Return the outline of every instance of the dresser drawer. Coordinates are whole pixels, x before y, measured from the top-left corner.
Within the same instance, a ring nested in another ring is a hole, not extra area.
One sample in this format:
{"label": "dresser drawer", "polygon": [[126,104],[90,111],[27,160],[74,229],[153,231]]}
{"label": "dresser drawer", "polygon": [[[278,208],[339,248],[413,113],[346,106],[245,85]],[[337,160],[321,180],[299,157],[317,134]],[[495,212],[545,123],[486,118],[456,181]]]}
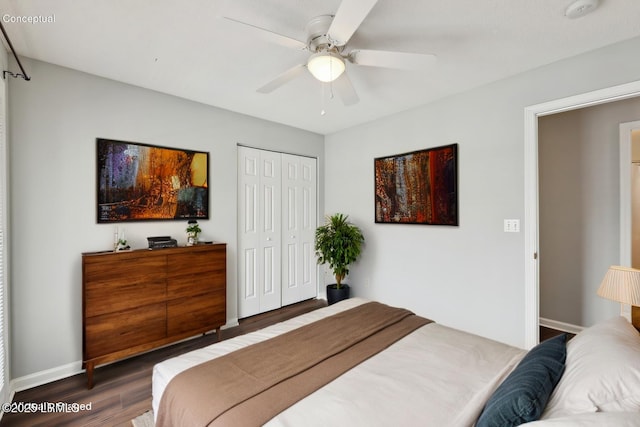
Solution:
{"label": "dresser drawer", "polygon": [[224,247],[215,246],[211,246],[189,253],[177,254],[169,256],[167,262],[167,299],[173,299],[198,295],[203,293],[212,292],[219,290],[226,289],[226,255]]}
{"label": "dresser drawer", "polygon": [[180,334],[192,330],[199,330],[204,331],[216,328],[226,323],[226,298],[224,290],[200,295],[196,298],[183,298],[170,301],[167,304],[167,331],[169,335]]}
{"label": "dresser drawer", "polygon": [[115,313],[103,315],[85,319],[85,359],[89,359],[161,339],[166,338],[166,303],[161,303]]}
{"label": "dresser drawer", "polygon": [[181,253],[171,254],[167,260],[167,277],[182,277],[186,272],[189,274],[207,274],[213,271],[225,271],[226,267],[226,249],[224,245],[204,245],[200,247],[194,247],[193,251],[188,251]]}
{"label": "dresser drawer", "polygon": [[113,256],[98,262],[86,262],[84,267],[85,283],[84,281],[85,316],[90,317],[129,309],[166,300],[166,256],[128,258]]}
{"label": "dresser drawer", "polygon": [[173,299],[198,295],[204,293],[226,290],[226,274],[225,270],[213,270],[207,273],[192,273],[169,277],[167,279],[167,299]]}

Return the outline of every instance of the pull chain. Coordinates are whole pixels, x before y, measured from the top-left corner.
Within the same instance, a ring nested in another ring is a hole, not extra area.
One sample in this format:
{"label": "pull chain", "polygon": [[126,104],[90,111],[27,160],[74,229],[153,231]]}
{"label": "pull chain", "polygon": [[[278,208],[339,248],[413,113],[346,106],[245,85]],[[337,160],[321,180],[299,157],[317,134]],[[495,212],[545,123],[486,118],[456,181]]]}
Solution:
{"label": "pull chain", "polygon": [[[326,89],[327,83],[322,83],[322,93],[321,110],[320,115],[323,116],[326,114],[326,109],[325,111],[327,97],[325,91],[326,93]],[[328,81],[329,89],[329,99],[332,100],[334,99],[333,84],[333,80]],[[330,72],[330,76],[333,77],[333,62],[329,62]]]}

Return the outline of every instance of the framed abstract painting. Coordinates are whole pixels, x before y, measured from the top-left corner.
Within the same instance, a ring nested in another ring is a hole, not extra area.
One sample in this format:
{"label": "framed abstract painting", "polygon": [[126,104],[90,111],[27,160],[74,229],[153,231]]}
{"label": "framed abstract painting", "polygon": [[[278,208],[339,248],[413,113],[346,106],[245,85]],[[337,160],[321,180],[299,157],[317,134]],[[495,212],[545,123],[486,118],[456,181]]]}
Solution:
{"label": "framed abstract painting", "polygon": [[146,144],[97,138],[97,223],[133,221],[201,219],[209,219],[209,191],[208,187],[209,167],[209,153],[189,150],[163,147]]}
{"label": "framed abstract painting", "polygon": [[421,224],[458,226],[457,156],[458,152],[458,144],[453,144],[374,159],[375,183],[375,223]]}

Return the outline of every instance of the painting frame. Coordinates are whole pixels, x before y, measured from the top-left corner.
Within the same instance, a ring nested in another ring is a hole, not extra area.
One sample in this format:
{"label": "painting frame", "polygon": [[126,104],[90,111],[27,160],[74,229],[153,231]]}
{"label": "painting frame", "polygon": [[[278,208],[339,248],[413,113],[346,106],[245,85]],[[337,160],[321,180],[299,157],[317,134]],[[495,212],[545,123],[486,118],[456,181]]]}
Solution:
{"label": "painting frame", "polygon": [[459,226],[458,199],[458,143],[440,146],[382,157],[374,158],[375,223],[436,225]]}
{"label": "painting frame", "polygon": [[151,144],[103,138],[96,138],[96,223],[114,223],[147,221],[200,220],[209,219],[209,152],[169,147]]}

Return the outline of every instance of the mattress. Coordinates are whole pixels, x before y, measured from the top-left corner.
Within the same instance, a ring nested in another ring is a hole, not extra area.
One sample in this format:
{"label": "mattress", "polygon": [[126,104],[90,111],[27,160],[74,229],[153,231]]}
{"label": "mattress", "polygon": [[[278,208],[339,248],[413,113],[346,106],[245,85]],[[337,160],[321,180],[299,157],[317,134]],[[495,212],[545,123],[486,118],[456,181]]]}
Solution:
{"label": "mattress", "polygon": [[[525,354],[524,350],[431,322],[422,327],[298,402],[269,421],[267,426],[327,426],[419,425],[456,426],[471,426],[478,417],[487,400],[502,381],[514,368]],[[261,330],[218,343],[165,361],[155,366],[153,373],[153,408],[156,415],[164,390],[171,379],[186,369],[244,347],[273,337],[367,302],[363,299],[353,298]]]}

